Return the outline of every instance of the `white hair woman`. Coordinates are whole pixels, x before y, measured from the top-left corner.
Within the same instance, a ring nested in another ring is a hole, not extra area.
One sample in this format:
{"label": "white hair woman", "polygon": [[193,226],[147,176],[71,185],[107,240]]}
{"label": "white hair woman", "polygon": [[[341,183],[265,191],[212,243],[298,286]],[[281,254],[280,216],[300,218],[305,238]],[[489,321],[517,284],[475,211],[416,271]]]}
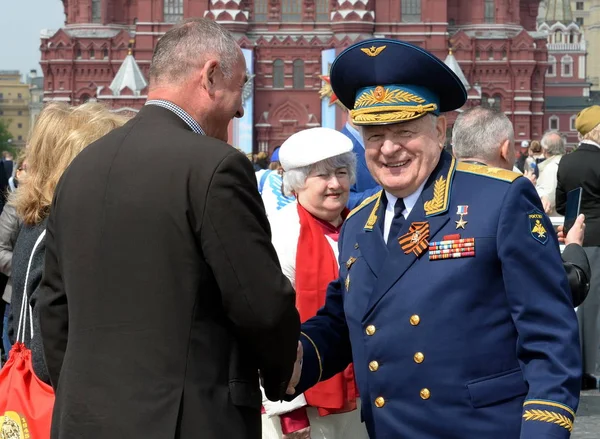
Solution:
{"label": "white hair woman", "polygon": [[[351,139],[342,134],[329,128],[314,128],[293,134],[280,148],[279,159],[284,171],[283,182],[286,195],[293,195],[297,200],[269,217],[272,231],[272,240],[284,272],[296,289],[296,302],[302,322],[312,317],[324,305],[328,283],[338,277],[338,250],[337,241],[342,224],[348,213],[347,204],[351,185],[355,182],[356,162]],[[361,423],[357,407],[358,399],[352,364],[345,371],[315,386],[289,403],[271,403],[264,398],[263,439],[363,439],[368,437],[365,427]]]}

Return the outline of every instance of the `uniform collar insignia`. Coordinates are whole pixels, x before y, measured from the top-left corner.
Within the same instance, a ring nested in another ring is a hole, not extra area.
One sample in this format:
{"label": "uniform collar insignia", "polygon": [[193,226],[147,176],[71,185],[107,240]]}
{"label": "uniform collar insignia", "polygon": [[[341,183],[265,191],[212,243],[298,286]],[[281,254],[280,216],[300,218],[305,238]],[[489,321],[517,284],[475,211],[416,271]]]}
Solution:
{"label": "uniform collar insignia", "polygon": [[443,152],[437,169],[430,178],[435,178],[435,182],[427,186],[433,186],[432,198],[424,203],[425,216],[428,217],[438,215],[444,213],[448,210],[449,206],[450,190],[456,166],[456,160],[452,157],[450,162],[448,159],[447,153]]}

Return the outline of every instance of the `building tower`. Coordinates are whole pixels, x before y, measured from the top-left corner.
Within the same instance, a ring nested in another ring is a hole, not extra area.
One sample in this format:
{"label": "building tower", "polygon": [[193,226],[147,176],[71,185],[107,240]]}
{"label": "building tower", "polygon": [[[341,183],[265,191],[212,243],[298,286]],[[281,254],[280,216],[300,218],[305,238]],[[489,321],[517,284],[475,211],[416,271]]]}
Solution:
{"label": "building tower", "polygon": [[565,135],[569,146],[575,146],[578,142],[577,133],[574,126],[576,114],[582,109],[589,105],[590,84],[586,81],[586,42],[581,28],[574,22],[570,0],[547,0],[544,19],[538,26],[538,30],[546,35],[548,54],[548,67],[546,71],[545,86],[545,112],[544,129],[558,130]]}

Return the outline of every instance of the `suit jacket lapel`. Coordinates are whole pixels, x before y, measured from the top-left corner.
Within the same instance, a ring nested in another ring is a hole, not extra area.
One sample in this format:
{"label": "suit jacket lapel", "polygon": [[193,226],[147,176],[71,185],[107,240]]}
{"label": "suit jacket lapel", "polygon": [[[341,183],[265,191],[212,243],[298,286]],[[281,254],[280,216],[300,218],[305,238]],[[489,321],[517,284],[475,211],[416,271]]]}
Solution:
{"label": "suit jacket lapel", "polygon": [[[413,208],[402,228],[401,235],[407,233],[412,223],[425,221],[429,223],[429,240],[449,221],[448,208],[450,196],[450,190],[455,168],[455,160],[448,154],[443,152],[438,165],[428,180],[417,203]],[[374,290],[370,298],[367,313],[373,308],[376,304],[408,270],[418,258],[414,253],[405,254],[399,243],[389,253],[383,264]],[[419,257],[423,258],[428,257],[427,250]]]}

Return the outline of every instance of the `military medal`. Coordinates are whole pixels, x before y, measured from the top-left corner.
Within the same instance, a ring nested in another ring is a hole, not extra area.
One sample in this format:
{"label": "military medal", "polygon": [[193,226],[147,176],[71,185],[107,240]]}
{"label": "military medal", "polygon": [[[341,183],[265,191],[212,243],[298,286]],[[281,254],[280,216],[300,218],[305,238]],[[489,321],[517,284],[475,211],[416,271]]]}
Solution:
{"label": "military medal", "polygon": [[398,238],[398,240],[405,254],[413,253],[419,258],[427,248],[429,235],[429,223],[425,221],[426,222],[413,222],[410,227],[407,233]]}
{"label": "military medal", "polygon": [[346,292],[349,292],[350,280],[350,276],[349,274],[346,276],[345,283]]}
{"label": "military medal", "polygon": [[452,239],[435,242],[431,242],[429,245],[429,261],[447,259],[454,259],[475,256],[475,238],[458,238],[456,239]]}
{"label": "military medal", "polygon": [[457,213],[460,217],[460,219],[456,221],[455,220],[456,225],[456,229],[465,229],[465,226],[468,222],[463,219],[463,216],[468,214],[468,205],[461,205],[457,206]]}

